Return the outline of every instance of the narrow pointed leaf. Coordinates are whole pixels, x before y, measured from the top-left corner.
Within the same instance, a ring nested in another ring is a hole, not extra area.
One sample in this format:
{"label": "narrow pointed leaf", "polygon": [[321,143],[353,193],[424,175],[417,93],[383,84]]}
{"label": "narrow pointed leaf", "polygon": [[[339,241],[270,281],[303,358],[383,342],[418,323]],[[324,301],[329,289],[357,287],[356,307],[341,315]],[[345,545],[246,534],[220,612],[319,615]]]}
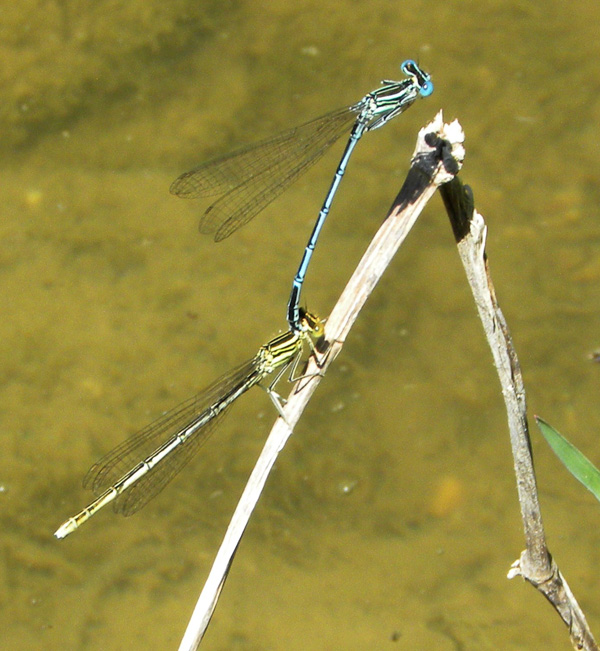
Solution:
{"label": "narrow pointed leaf", "polygon": [[572,444],[558,432],[542,419],[536,416],[535,419],[544,437],[555,453],[572,475],[586,487],[600,502],[600,471]]}

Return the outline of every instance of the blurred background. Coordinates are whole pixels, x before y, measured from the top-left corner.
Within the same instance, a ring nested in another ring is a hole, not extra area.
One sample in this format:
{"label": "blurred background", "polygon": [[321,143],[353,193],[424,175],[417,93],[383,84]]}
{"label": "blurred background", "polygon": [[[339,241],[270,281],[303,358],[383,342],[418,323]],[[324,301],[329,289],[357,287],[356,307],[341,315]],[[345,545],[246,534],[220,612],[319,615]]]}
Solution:
{"label": "blurred background", "polygon": [[[461,178],[472,186],[477,207],[487,220],[491,273],[524,370],[541,500],[549,547],[598,636],[599,505],[562,469],[533,426],[532,413],[540,414],[598,463],[600,367],[587,357],[600,343],[599,5],[582,0],[399,2],[372,0],[365,2],[116,1],[0,2],[0,290],[3,302],[0,323],[0,624],[4,649],[176,649],[237,499],[276,415],[265,393],[255,389],[239,401],[221,428],[169,488],[130,520],[104,511],[62,543],[52,537],[59,524],[91,500],[80,481],[91,464],[129,435],[255,353],[259,346],[283,329],[290,282],[344,145],[339,146],[248,226],[218,245],[196,230],[207,203],[173,198],[168,186],[179,174],[213,156],[357,101],[383,79],[399,79],[401,61],[413,57],[431,74],[436,92],[382,129],[366,136],[356,149],[307,276],[303,298],[310,310],[327,315],[403,182],[418,131],[442,108],[447,120],[458,118],[466,133],[466,158]],[[203,648],[216,650],[375,649],[570,649],[568,634],[557,615],[533,588],[505,576],[524,546],[504,409],[499,385],[441,202],[436,196],[425,211],[362,313],[345,347],[280,458],[236,557]]]}

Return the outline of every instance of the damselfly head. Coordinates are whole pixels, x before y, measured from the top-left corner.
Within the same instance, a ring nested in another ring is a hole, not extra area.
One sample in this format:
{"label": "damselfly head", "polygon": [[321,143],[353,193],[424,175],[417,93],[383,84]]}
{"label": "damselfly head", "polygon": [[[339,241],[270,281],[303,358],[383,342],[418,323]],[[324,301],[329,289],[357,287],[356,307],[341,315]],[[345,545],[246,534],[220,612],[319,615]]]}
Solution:
{"label": "damselfly head", "polygon": [[310,334],[313,338],[317,338],[323,335],[324,331],[324,322],[317,316],[309,312],[303,308],[299,308],[300,319],[299,322],[301,327],[301,331]]}
{"label": "damselfly head", "polygon": [[421,69],[415,61],[411,59],[404,61],[401,65],[401,69],[404,74],[412,78],[419,89],[419,94],[423,97],[427,97],[432,94],[434,87],[430,79],[430,75]]}

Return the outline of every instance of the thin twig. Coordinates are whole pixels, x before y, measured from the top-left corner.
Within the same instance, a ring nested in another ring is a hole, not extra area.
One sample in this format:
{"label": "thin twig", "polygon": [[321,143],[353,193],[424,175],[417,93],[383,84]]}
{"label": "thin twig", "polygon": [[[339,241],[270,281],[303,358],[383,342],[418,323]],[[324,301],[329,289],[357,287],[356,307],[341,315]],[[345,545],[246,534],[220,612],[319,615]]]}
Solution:
{"label": "thin twig", "polygon": [[525,534],[526,548],[508,573],[508,579],[520,575],[544,594],[557,611],[568,627],[574,649],[599,650],[584,615],[547,548],[537,491],[527,419],[525,391],[520,366],[509,330],[497,300],[485,252],[486,225],[482,216],[475,210],[471,190],[455,178],[440,190],[453,228],[458,248],[499,376],[507,412],[519,500]]}
{"label": "thin twig", "polygon": [[440,112],[432,122],[420,131],[407,178],[388,216],[371,243],[326,323],[325,340],[330,346],[324,358],[317,362],[313,357],[309,362],[304,379],[297,384],[284,409],[285,419],[278,418],[269,436],[236,509],[180,645],[180,651],[196,650],[210,621],[238,545],[270,471],[275,461],[328,367],[339,353],[347,335],[359,312],[397,250],[407,235],[425,205],[433,195],[440,184],[447,182],[458,172],[464,155],[462,129],[457,122],[445,125]]}

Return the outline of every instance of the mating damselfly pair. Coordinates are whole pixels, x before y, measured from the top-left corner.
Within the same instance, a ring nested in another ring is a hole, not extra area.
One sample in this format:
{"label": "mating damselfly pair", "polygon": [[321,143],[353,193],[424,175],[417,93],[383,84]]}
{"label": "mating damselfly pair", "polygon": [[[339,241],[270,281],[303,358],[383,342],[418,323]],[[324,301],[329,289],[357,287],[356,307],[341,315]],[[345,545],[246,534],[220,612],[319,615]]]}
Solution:
{"label": "mating damselfly pair", "polygon": [[411,106],[419,96],[428,97],[434,90],[429,76],[411,59],[400,65],[406,78],[400,81],[383,81],[381,87],[365,95],[360,101],[262,141],[209,161],[182,175],[171,186],[171,192],[181,197],[222,196],[205,211],[200,223],[200,232],[215,233],[216,242],[225,239],[261,211],[323,156],[326,151],[351,127],[350,136],[304,252],[293,282],[287,309],[288,330],[261,347],[254,357],[218,380],[196,396],[183,403],[119,445],[90,468],[84,480],[84,487],[92,489],[98,497],[80,512],[63,523],[55,533],[56,538],[65,538],[105,505],[112,503],[115,511],[127,515],[133,514],[160,492],[187,463],[212,433],[233,402],[253,386],[258,385],[272,373],[278,371],[267,390],[281,414],[280,400],[273,387],[288,368],[295,369],[305,344],[314,352],[313,339],[323,334],[320,319],[299,307],[301,290],[312,254],[353,150],[364,133],[379,128]]}

